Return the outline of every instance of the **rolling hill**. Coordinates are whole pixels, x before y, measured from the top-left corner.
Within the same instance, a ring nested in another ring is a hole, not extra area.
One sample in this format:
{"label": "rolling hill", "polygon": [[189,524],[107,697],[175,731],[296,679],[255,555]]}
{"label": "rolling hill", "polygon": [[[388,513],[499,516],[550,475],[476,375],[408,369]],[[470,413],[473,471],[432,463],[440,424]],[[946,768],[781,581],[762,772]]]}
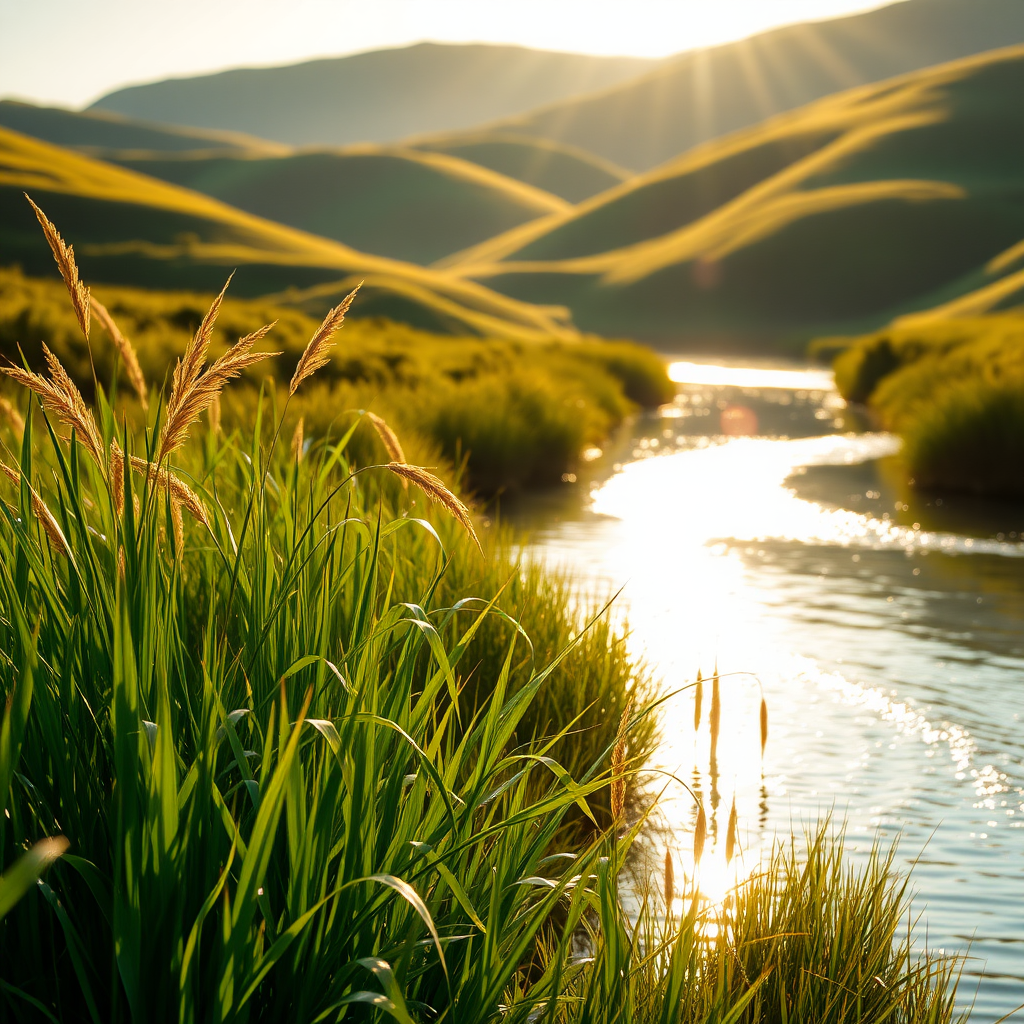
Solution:
{"label": "rolling hill", "polygon": [[75,111],[8,100],[0,100],[0,126],[64,147],[102,157],[109,152],[162,152],[243,153],[273,155],[289,152],[289,147],[237,133],[181,128],[171,125],[149,123],[102,111]]}
{"label": "rolling hill", "polygon": [[563,213],[526,225],[444,262],[461,273],[523,300],[568,305],[581,328],[648,338],[669,346],[724,345],[743,349],[766,342],[798,346],[815,334],[862,332],[903,314],[953,300],[1009,273],[1014,257],[1008,255],[1024,233],[1024,46],[959,61],[829,98],[699,148]]}
{"label": "rolling hill", "polygon": [[591,197],[626,180],[632,174],[610,162],[579,149],[539,138],[531,138],[496,132],[465,132],[408,140],[408,145],[427,152],[445,153],[467,160],[575,203]]}
{"label": "rolling hill", "polygon": [[256,217],[200,194],[0,128],[0,249],[5,263],[19,264],[26,273],[52,275],[55,270],[50,253],[22,193],[29,192],[74,246],[86,281],[94,283],[125,284],[160,289],[217,290],[232,269],[238,270],[231,290],[240,297],[279,292],[314,312],[324,309],[332,299],[363,279],[366,284],[352,313],[356,316],[386,315],[428,329],[528,339],[575,334],[554,312],[505,298],[479,285],[405,263],[364,254],[339,243]]}
{"label": "rolling hill", "polygon": [[644,76],[609,88],[596,95],[552,103],[543,109],[485,126],[497,131],[547,139],[581,148],[637,172],[649,169],[702,142],[748,126],[833,93],[992,49],[1024,42],[1024,4],[1019,0],[907,0],[887,7],[847,17],[784,27],[734,43],[685,53],[662,63]]}
{"label": "rolling hill", "polygon": [[566,201],[516,180],[450,155],[368,145],[349,149],[297,151],[284,156],[233,155],[207,156],[107,156],[121,166],[204,193],[245,211],[343,242],[360,250],[425,265],[539,217],[571,209]]}
{"label": "rolling hill", "polygon": [[656,62],[635,58],[600,57],[533,50],[522,47],[425,43],[282,67],[240,69],[123,88],[102,97],[89,108],[159,122],[241,132],[294,145],[344,145],[363,142],[393,142],[412,135],[472,127],[483,122],[524,112],[543,104],[610,86],[649,70]]}

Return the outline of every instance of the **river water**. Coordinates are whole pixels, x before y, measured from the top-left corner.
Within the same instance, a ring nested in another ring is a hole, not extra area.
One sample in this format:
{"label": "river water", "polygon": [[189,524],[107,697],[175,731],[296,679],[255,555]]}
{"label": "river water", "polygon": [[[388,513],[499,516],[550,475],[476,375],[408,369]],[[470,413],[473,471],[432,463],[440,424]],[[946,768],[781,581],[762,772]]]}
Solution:
{"label": "river water", "polygon": [[[775,838],[829,814],[845,824],[852,855],[900,835],[900,860],[915,863],[911,881],[930,950],[967,954],[960,996],[973,1021],[994,1021],[1024,1002],[1024,504],[915,493],[898,464],[896,438],[871,429],[842,404],[826,371],[676,362],[670,370],[680,389],[675,402],[630,424],[603,452],[591,450],[579,478],[510,512],[531,531],[531,554],[572,573],[592,590],[622,591],[615,606],[629,621],[631,646],[648,661],[668,693],[718,669],[722,679],[722,732],[712,773],[706,725],[711,688],[705,687],[702,729],[695,731],[692,689],[666,703],[657,763],[703,793],[711,836],[700,870],[700,886],[712,897],[756,864],[759,852]],[[659,804],[674,830],[666,842],[685,872],[695,816],[693,799],[670,782]],[[723,853],[727,819],[735,798],[741,853],[727,869]],[[762,761],[758,714],[762,692],[769,708],[769,741]]]}

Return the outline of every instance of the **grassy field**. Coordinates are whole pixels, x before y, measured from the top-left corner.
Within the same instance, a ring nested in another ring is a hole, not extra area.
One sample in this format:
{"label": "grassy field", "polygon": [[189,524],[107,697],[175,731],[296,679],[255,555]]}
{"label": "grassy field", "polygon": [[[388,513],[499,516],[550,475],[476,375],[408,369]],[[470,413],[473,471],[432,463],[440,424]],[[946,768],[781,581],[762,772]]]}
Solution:
{"label": "grassy field", "polygon": [[[488,496],[503,490],[554,483],[575,469],[583,449],[599,442],[632,411],[669,401],[674,393],[662,360],[641,346],[601,341],[525,342],[494,338],[440,336],[377,318],[350,321],[331,363],[291,406],[288,430],[301,415],[310,436],[323,436],[343,422],[346,410],[373,409],[401,429],[411,450],[429,463],[461,467],[464,485]],[[17,362],[20,347],[34,366],[42,367],[41,340],[54,350],[87,393],[92,393],[94,368],[100,382],[110,390],[120,368],[111,347],[86,348],[59,281],[27,278],[15,270],[0,270],[0,353]],[[211,295],[101,288],[95,291],[135,345],[142,370],[149,379],[161,380],[170,359],[182,353],[212,299]],[[228,299],[224,303],[212,340],[216,351],[269,322],[276,321],[275,340],[281,355],[272,368],[261,366],[224,405],[225,422],[249,423],[254,396],[271,368],[279,382],[288,378],[318,321],[299,310],[259,300]],[[350,443],[369,460],[379,455],[372,431],[361,430]],[[128,386],[121,370],[121,389]]]}
{"label": "grassy field", "polygon": [[701,147],[585,202],[481,244],[444,265],[523,300],[567,305],[581,328],[625,333],[675,346],[720,344],[749,350],[782,345],[795,351],[816,334],[865,332],[904,314],[933,306],[994,283],[1010,269],[996,259],[1024,238],[1024,214],[1019,200],[1024,181],[1024,114],[1017,99],[1024,88],[1024,49],[1018,47],[931,69],[878,85],[850,90]]}
{"label": "grassy field", "polygon": [[620,184],[632,174],[606,160],[580,149],[546,140],[499,132],[481,131],[456,133],[409,140],[409,145],[422,150],[451,154],[553,194],[574,204]]}
{"label": "grassy field", "polygon": [[[651,743],[650,688],[600,615],[580,637],[581,609],[561,583],[513,565],[498,536],[478,548],[470,512],[439,479],[405,461],[387,427],[376,424],[391,461],[357,469],[350,459],[351,423],[329,437],[284,441],[287,410],[250,400],[250,431],[227,431],[210,415],[225,386],[263,357],[275,334],[252,333],[221,354],[212,353],[215,301],[162,389],[134,373],[140,404],[111,405],[101,389],[89,404],[55,356],[42,374],[14,368],[7,373],[29,391],[3,429],[7,501],[0,510],[0,866],[0,1006],[15,1021],[230,1022],[356,1020],[669,1024],[889,1020],[903,1024],[951,1021],[955,960],[917,956],[901,934],[907,894],[884,853],[855,873],[826,827],[801,849],[782,847],[718,908],[670,869],[652,885],[638,918],[627,918],[619,898],[620,878],[642,821],[627,815],[623,789],[635,781]],[[316,327],[292,373],[288,394],[301,394],[330,359],[340,309]],[[88,299],[68,254],[57,246],[80,328],[88,336]]]}
{"label": "grassy field", "polygon": [[904,437],[903,459],[910,475],[919,486],[1019,497],[1024,494],[1024,315],[1013,312],[965,318],[915,318],[854,341],[835,358],[836,384],[847,399],[872,405],[885,425]]}
{"label": "grassy field", "polygon": [[27,274],[49,272],[53,263],[23,196],[27,191],[57,217],[92,281],[148,287],[216,291],[234,268],[234,293],[249,296],[289,290],[306,293],[321,316],[334,295],[344,294],[361,280],[367,282],[353,315],[384,315],[430,329],[528,340],[576,335],[555,310],[543,309],[503,297],[486,288],[416,266],[358,252],[335,241],[262,219],[200,194],[4,129],[0,129],[0,247],[7,263],[20,263]]}
{"label": "grassy field", "polygon": [[544,215],[567,210],[570,204],[550,193],[452,155],[369,145],[341,150],[311,150],[268,156],[254,154],[180,157],[157,154],[106,157],[121,166],[206,194],[247,212],[341,242],[359,250],[419,264],[430,263]]}

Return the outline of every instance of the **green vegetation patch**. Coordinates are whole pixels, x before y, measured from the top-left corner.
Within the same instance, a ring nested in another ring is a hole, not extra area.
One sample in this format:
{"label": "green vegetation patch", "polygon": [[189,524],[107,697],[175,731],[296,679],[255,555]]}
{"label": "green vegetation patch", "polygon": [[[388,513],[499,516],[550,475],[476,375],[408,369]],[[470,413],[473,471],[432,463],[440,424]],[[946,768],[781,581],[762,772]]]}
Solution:
{"label": "green vegetation patch", "polygon": [[[670,400],[674,392],[662,359],[643,347],[623,342],[519,342],[495,338],[442,336],[378,318],[349,321],[332,359],[311,388],[290,407],[293,418],[303,415],[309,436],[325,436],[345,410],[369,408],[386,417],[425,459],[465,468],[467,485],[483,493],[555,482],[574,469],[584,447],[600,441],[633,410]],[[14,270],[0,271],[0,353],[18,361],[19,345],[32,365],[42,366],[41,341],[57,353],[81,386],[91,391],[93,366],[100,382],[110,387],[117,373],[115,351],[107,344],[86,347],[60,282],[29,278]],[[102,288],[96,291],[135,346],[144,376],[159,383],[173,357],[182,353],[213,298],[209,295]],[[250,378],[246,397],[226,401],[225,417],[248,423],[252,393],[266,371],[286,381],[318,322],[299,310],[264,301],[227,298],[213,336],[215,352],[274,320],[273,340],[281,354],[271,369],[264,363]],[[363,450],[367,459],[378,454],[369,434]]]}
{"label": "green vegetation patch", "polygon": [[900,433],[904,440],[903,458],[918,485],[993,494],[1024,495],[1024,316],[1013,312],[976,318],[909,322],[853,341],[835,360],[836,385],[847,400],[867,403],[876,410],[885,426]]}

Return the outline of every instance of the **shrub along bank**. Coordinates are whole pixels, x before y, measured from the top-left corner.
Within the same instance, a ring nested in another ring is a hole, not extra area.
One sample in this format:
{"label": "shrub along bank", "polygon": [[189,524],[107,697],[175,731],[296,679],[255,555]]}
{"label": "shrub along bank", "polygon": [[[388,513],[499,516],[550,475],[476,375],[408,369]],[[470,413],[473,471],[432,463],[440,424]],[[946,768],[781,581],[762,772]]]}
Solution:
{"label": "shrub along bank", "polygon": [[[426,459],[464,466],[466,484],[480,493],[553,483],[575,468],[583,448],[599,442],[635,408],[668,402],[675,393],[662,360],[647,348],[625,342],[514,342],[502,339],[439,336],[383,320],[353,320],[347,325],[334,356],[309,389],[290,404],[289,431],[299,416],[304,417],[306,436],[322,436],[331,428],[338,429],[340,411],[373,408],[401,431],[407,445]],[[27,278],[15,269],[0,270],[0,353],[17,361],[19,345],[31,363],[41,365],[40,340],[58,355],[87,395],[92,391],[93,373],[109,391],[116,369],[116,349],[109,345],[86,346],[58,281]],[[173,358],[180,355],[208,309],[212,296],[103,287],[95,291],[134,346],[144,375],[159,382]],[[282,354],[273,364],[263,363],[244,377],[251,387],[233,394],[225,409],[225,419],[248,424],[255,390],[266,372],[286,381],[318,323],[300,311],[256,300],[237,300],[226,297],[211,340],[215,352],[267,323],[275,322],[274,345]],[[353,448],[370,456],[379,452],[360,431]]]}
{"label": "shrub along bank", "polygon": [[904,440],[903,459],[917,485],[999,495],[1018,496],[1024,494],[1024,316],[1016,312],[975,318],[896,326],[853,341],[835,360],[836,385],[847,400],[866,403],[877,412],[884,426],[899,433]]}

